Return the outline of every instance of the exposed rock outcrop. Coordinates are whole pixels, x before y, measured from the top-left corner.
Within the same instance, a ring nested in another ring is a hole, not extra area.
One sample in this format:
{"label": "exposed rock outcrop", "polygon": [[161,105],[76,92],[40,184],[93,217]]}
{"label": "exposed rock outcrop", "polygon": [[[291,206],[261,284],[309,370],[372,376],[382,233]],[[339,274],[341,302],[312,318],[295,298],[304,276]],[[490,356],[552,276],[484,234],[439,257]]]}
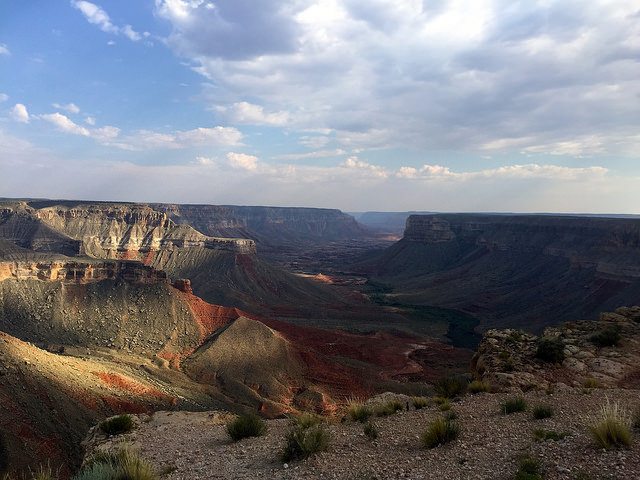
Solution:
{"label": "exposed rock outcrop", "polygon": [[[487,331],[472,361],[472,368],[477,376],[500,388],[547,388],[559,383],[572,387],[631,388],[640,389],[640,307],[621,307],[614,313],[602,313],[600,320],[568,322],[555,327],[548,327],[540,337],[513,329]],[[559,364],[538,358],[537,354],[541,339],[556,342]],[[616,344],[604,346],[597,338],[603,335]]]}

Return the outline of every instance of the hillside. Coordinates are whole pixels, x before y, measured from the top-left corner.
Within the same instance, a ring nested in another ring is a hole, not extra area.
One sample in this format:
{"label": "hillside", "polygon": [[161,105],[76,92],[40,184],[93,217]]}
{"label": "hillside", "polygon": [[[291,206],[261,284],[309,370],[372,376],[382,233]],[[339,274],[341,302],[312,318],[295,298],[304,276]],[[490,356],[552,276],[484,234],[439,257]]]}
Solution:
{"label": "hillside", "polygon": [[575,318],[594,318],[600,312],[614,309],[620,305],[640,303],[640,223],[639,219],[536,216],[476,215],[470,214],[440,214],[436,215],[416,215],[408,218],[404,238],[385,251],[363,260],[358,267],[376,281],[390,286],[394,290],[389,298],[402,303],[440,306],[464,311],[478,318],[483,328],[518,326],[539,330],[546,325]]}

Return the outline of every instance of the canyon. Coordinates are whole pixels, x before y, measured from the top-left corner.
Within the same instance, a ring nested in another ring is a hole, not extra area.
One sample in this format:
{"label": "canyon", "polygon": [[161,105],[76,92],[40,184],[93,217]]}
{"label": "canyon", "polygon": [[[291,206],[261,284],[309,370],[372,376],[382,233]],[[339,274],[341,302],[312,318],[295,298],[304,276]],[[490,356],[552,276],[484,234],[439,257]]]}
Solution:
{"label": "canyon", "polygon": [[[640,222],[632,218],[469,214],[370,214],[370,227],[335,209],[158,204],[9,199],[0,202],[0,397],[8,407],[0,412],[0,437],[15,471],[24,471],[45,457],[70,472],[82,458],[77,446],[89,427],[103,417],[124,412],[153,412],[159,410],[258,412],[268,419],[305,411],[333,415],[349,399],[390,391],[406,395],[425,394],[441,376],[466,373],[481,354],[489,376],[495,374],[494,352],[487,347],[487,338],[502,342],[499,328],[525,329],[528,336],[566,320],[596,319],[600,312],[640,303]],[[404,215],[407,219],[402,239],[394,231]]]}

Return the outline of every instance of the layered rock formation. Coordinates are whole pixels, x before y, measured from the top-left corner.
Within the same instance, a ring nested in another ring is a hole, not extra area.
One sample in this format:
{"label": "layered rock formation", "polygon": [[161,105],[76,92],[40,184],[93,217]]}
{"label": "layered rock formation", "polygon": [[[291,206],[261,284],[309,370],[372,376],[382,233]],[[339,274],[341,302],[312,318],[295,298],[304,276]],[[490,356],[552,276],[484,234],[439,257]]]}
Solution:
{"label": "layered rock formation", "polygon": [[[539,388],[545,389],[558,383],[577,388],[640,388],[640,307],[619,307],[615,313],[603,313],[598,321],[571,321],[558,326],[546,328],[540,337],[512,329],[487,331],[472,361],[472,369],[478,377],[498,388],[518,388],[522,389]],[[557,345],[557,362],[549,361],[547,356],[537,354],[542,338]],[[599,339],[604,333],[611,341],[604,343]]]}
{"label": "layered rock formation", "polygon": [[416,215],[408,217],[404,238],[381,254],[363,263],[362,268],[371,273],[374,278],[394,288],[394,299],[408,303],[433,305],[461,310],[480,319],[482,328],[517,326],[538,331],[546,325],[574,318],[595,318],[599,312],[614,309],[620,305],[640,303],[640,219],[526,215],[440,214],[435,215]]}
{"label": "layered rock formation", "polygon": [[251,238],[267,246],[288,245],[302,243],[320,243],[348,239],[360,238],[368,234],[351,216],[335,209],[283,207],[247,206],[189,205],[163,205],[152,205],[158,210],[167,213],[170,219],[178,223],[187,223],[207,235],[229,237]]}

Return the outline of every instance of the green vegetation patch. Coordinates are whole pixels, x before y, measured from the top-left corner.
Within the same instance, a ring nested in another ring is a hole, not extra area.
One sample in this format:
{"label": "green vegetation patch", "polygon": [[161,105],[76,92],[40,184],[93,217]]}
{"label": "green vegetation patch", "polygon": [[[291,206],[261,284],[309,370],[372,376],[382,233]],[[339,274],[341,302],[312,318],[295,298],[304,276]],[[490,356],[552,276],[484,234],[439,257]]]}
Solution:
{"label": "green vegetation patch", "polygon": [[245,438],[262,436],[266,432],[267,428],[266,423],[258,416],[254,414],[245,414],[237,417],[227,424],[227,428],[226,429],[228,434],[232,440],[237,441]]}

